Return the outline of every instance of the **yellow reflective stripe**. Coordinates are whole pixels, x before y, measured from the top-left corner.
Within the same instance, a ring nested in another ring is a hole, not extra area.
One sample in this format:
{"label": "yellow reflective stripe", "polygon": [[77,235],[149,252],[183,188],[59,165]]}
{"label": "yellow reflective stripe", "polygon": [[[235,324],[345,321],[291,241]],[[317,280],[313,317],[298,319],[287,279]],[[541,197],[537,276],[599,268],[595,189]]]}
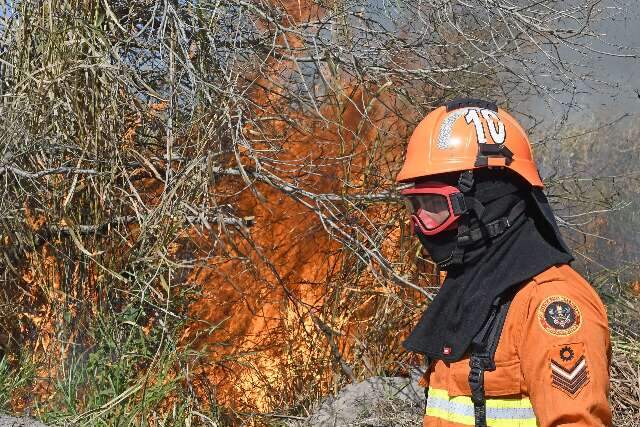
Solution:
{"label": "yellow reflective stripe", "polygon": [[[488,398],[486,402],[487,407],[498,408],[531,408],[532,405],[528,397],[524,397],[520,398],[510,398],[506,399]],[[429,387],[428,396],[455,401],[457,403],[473,406],[473,402],[469,396],[459,396],[449,397],[447,391],[442,389],[436,389]]]}
{"label": "yellow reflective stripe", "polygon": [[475,418],[472,416],[467,416],[448,412],[444,410],[436,408],[427,408],[426,412],[426,416],[432,416],[430,417],[440,418],[450,422],[473,426],[475,425]]}
{"label": "yellow reflective stripe", "polygon": [[[522,408],[532,408],[532,405],[528,397],[524,397],[519,399],[515,398],[506,399],[492,398],[488,398],[486,404],[487,408],[509,408],[513,409]],[[469,397],[469,402],[473,403]]]}
{"label": "yellow reflective stripe", "polygon": [[[492,427],[534,427],[538,426],[529,397],[519,398],[487,398],[487,426]],[[473,414],[473,403],[469,396],[461,396],[449,397],[446,390],[430,388],[425,415],[445,420],[454,423],[472,426],[476,423]],[[492,411],[494,416],[490,416]]]}
{"label": "yellow reflective stripe", "polygon": [[[476,425],[474,416],[468,416],[452,413],[436,408],[427,408],[426,415],[427,416],[443,419],[449,422],[472,426]],[[487,427],[538,427],[536,418],[518,419],[516,420],[512,419],[505,419],[487,418]]]}

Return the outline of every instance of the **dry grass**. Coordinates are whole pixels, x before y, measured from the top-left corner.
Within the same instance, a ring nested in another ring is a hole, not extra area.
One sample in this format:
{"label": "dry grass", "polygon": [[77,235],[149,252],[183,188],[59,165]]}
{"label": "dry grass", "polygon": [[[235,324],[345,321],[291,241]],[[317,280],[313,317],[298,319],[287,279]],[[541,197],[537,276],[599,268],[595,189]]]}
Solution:
{"label": "dry grass", "polygon": [[[246,412],[279,410],[300,415],[313,402],[355,378],[406,373],[413,357],[401,351],[400,342],[421,311],[433,284],[432,271],[403,226],[394,182],[407,136],[417,120],[445,99],[470,94],[508,101],[506,94],[544,90],[540,76],[551,75],[571,88],[569,67],[553,50],[570,36],[575,50],[590,52],[580,36],[604,13],[597,0],[586,2],[594,7],[572,8],[551,0],[514,10],[509,1],[468,0],[476,7],[459,10],[459,2],[269,1],[226,0],[189,2],[24,0],[2,2],[1,30],[0,219],[0,346],[5,357],[0,364],[0,403],[4,411],[28,411],[51,422],[75,421],[82,425],[170,425],[239,423]],[[537,49],[549,49],[549,55],[526,55]]]}
{"label": "dry grass", "polygon": [[608,305],[610,324],[612,331],[612,353],[611,380],[611,401],[614,412],[614,425],[624,427],[637,427],[640,419],[640,297],[631,292],[621,292]]}

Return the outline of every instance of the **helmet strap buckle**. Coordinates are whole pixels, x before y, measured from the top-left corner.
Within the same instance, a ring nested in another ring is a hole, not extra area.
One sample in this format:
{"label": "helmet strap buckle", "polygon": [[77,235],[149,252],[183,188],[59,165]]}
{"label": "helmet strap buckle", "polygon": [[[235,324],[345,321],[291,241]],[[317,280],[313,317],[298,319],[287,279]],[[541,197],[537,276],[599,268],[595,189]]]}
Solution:
{"label": "helmet strap buckle", "polygon": [[465,196],[461,193],[455,193],[450,196],[452,211],[454,215],[463,215],[468,211],[468,207],[466,203]]}
{"label": "helmet strap buckle", "polygon": [[459,190],[463,193],[468,193],[473,187],[474,183],[473,170],[468,170],[461,173],[458,180],[458,186]]}
{"label": "helmet strap buckle", "polygon": [[510,165],[513,160],[513,153],[505,144],[490,144],[486,143],[484,144],[479,144],[478,156],[475,163],[475,167],[497,167]]}

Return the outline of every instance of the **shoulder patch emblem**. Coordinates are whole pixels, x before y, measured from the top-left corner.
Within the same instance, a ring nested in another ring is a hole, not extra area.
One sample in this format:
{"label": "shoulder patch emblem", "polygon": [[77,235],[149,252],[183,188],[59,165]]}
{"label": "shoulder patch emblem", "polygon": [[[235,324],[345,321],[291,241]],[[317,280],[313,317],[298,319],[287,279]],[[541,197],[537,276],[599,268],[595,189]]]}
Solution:
{"label": "shoulder patch emblem", "polygon": [[581,313],[577,305],[567,297],[559,295],[555,295],[546,298],[540,305],[537,312],[537,317],[542,328],[548,333],[555,336],[569,336],[576,332],[580,327],[582,323]]}

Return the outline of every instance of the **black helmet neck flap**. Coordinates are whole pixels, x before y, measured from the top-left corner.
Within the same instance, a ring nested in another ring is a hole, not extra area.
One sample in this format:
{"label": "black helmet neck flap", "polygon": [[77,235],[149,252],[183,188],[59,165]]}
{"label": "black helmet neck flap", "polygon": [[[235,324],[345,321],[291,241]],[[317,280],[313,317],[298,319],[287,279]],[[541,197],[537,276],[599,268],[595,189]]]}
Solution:
{"label": "black helmet neck flap", "polygon": [[553,265],[569,263],[573,258],[561,238],[551,212],[542,192],[521,183],[518,177],[503,170],[480,169],[473,172],[470,188],[464,188],[462,180],[470,181],[468,175],[457,180],[465,197],[468,213],[463,216],[457,230],[449,230],[434,236],[417,235],[436,262],[449,272],[440,290],[423,315],[419,323],[404,343],[408,350],[423,353],[432,358],[455,362],[463,357],[473,338],[488,316],[493,302],[497,297],[514,288]]}

